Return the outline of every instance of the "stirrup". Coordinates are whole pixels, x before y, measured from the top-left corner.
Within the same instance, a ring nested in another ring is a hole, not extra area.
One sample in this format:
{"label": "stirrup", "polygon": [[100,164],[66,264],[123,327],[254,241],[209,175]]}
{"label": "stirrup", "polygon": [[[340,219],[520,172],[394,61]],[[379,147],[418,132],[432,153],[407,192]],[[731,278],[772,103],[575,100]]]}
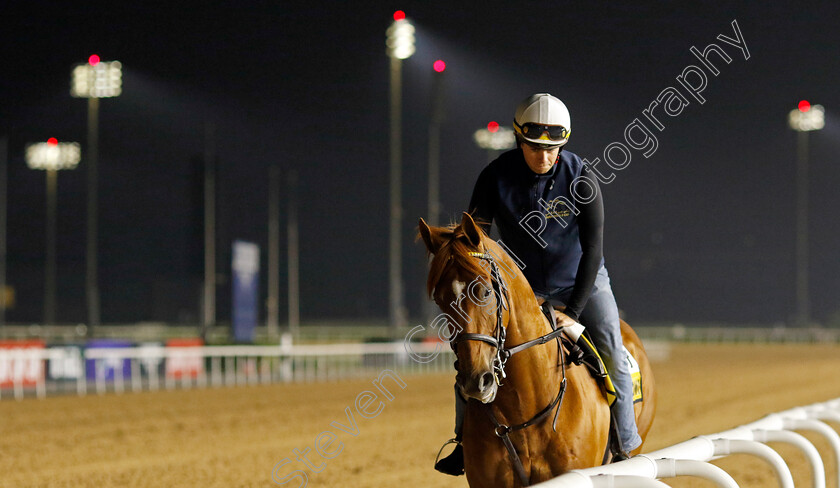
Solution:
{"label": "stirrup", "polygon": [[440,456],[444,448],[448,445],[453,443],[459,445],[461,444],[461,441],[457,440],[456,438],[452,438],[445,442],[443,446],[440,449],[436,457],[435,461],[436,465],[440,458]]}
{"label": "stirrup", "polygon": [[611,457],[610,464],[620,462],[631,458],[631,455],[626,452],[622,450],[619,450],[615,452],[611,452]]}
{"label": "stirrup", "polygon": [[[461,447],[461,442],[453,437],[443,445],[436,456],[434,468],[440,472],[454,476],[459,476],[464,474],[464,468],[463,453],[461,452],[459,459],[451,459]],[[455,450],[446,457],[442,459],[440,459],[441,454],[446,446],[453,443],[456,444]]]}

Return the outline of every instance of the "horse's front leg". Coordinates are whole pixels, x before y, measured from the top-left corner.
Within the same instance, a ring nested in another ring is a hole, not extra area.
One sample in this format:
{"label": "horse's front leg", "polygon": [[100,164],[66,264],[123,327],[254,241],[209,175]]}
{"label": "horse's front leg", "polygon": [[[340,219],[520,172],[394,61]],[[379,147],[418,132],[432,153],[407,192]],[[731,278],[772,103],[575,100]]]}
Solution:
{"label": "horse's front leg", "polygon": [[[479,419],[471,418],[469,409],[465,419],[463,446],[464,450],[465,472],[469,486],[473,488],[517,488],[521,486],[512,463],[501,439],[494,434],[493,427],[483,412],[476,412]],[[527,473],[529,468],[527,456],[523,456],[523,460]]]}

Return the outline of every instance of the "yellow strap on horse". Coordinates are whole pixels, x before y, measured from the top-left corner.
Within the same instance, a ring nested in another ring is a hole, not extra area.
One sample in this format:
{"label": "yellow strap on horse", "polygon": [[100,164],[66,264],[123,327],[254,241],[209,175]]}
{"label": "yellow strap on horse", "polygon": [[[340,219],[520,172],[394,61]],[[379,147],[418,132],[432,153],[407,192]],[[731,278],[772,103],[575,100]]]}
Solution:
{"label": "yellow strap on horse", "polygon": [[[631,378],[634,403],[642,401],[641,374],[638,364],[623,345],[621,349],[625,356],[616,358],[615,360],[624,360],[628,361],[629,370]],[[604,383],[607,401],[610,406],[616,401],[616,392],[615,387],[608,371],[598,351],[589,340],[585,334],[581,334],[580,339],[584,340],[596,357],[606,374],[603,379]]]}

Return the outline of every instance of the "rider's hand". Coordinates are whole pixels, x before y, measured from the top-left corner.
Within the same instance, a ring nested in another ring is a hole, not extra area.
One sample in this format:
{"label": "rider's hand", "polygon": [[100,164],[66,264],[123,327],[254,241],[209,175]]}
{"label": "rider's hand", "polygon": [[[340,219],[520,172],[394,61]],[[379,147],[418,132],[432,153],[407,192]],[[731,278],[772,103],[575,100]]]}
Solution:
{"label": "rider's hand", "polygon": [[579,323],[561,311],[557,311],[561,313],[555,313],[556,317],[557,325],[563,327],[568,327]]}

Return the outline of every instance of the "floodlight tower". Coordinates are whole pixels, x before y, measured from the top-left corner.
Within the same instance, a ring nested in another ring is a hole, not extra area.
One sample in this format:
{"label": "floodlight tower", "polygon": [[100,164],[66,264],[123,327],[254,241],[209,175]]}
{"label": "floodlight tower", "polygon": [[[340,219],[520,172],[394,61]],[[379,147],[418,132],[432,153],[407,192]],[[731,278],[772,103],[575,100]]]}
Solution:
{"label": "floodlight tower", "polygon": [[428,202],[427,221],[430,226],[439,226],[440,203],[439,198],[440,144],[440,137],[441,125],[445,117],[445,98],[443,81],[446,65],[443,60],[436,60],[433,64],[434,71],[431,98],[431,114],[429,128],[428,181],[428,193],[427,198]]}
{"label": "floodlight tower", "polygon": [[78,64],[73,68],[71,82],[71,96],[78,98],[88,98],[87,165],[88,188],[87,201],[87,236],[86,259],[86,289],[88,320],[87,336],[93,335],[93,328],[100,324],[100,297],[98,284],[98,133],[99,99],[120,96],[122,89],[122,64],[118,61],[102,62],[98,55],[92,54],[86,63]]}
{"label": "floodlight tower", "polygon": [[414,26],[407,20],[404,11],[398,10],[393,15],[393,22],[386,32],[386,52],[390,59],[390,191],[389,270],[389,322],[396,335],[396,331],[407,323],[405,306],[403,300],[401,237],[401,156],[401,93],[402,89],[401,74],[402,61],[410,57],[415,51]]}
{"label": "floodlight tower", "polygon": [[811,105],[807,100],[803,100],[798,103],[798,108],[790,111],[788,118],[789,126],[798,133],[797,142],[797,150],[796,191],[797,195],[796,212],[796,323],[800,326],[806,326],[810,321],[810,304],[808,280],[808,145],[808,135],[810,131],[821,130],[824,126],[824,107],[820,105]]}
{"label": "floodlight tower", "polygon": [[27,145],[25,157],[29,169],[46,170],[47,201],[46,206],[46,250],[45,273],[44,325],[55,325],[56,293],[56,211],[57,171],[65,169],[74,169],[80,161],[80,145],[74,142],[60,143],[55,138],[51,138],[46,142]]}
{"label": "floodlight tower", "polygon": [[[446,63],[438,58],[433,64],[433,77],[431,97],[431,110],[429,126],[428,161],[428,177],[427,210],[426,221],[431,226],[439,226],[441,209],[440,200],[440,140],[441,126],[445,117],[445,97],[444,82]],[[430,323],[435,316],[436,306],[432,301],[426,299],[425,286],[423,286],[422,301],[426,323]]]}

